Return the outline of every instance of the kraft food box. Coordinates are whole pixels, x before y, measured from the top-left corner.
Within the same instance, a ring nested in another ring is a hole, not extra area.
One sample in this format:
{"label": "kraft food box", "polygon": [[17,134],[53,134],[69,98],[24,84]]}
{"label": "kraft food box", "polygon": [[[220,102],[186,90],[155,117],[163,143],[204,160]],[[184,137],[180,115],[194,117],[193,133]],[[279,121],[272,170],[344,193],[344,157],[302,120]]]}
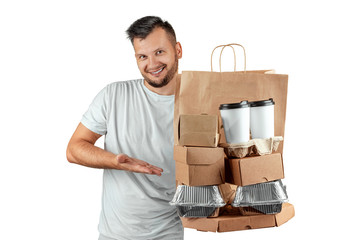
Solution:
{"label": "kraft food box", "polygon": [[179,145],[184,146],[212,147],[217,147],[219,140],[220,136],[219,131],[219,123],[218,116],[216,115],[198,114],[200,115],[187,114],[183,114],[185,115],[180,115],[179,120]]}
{"label": "kraft food box", "polygon": [[226,182],[240,186],[242,186],[260,183],[282,179],[284,178],[284,170],[282,156],[279,152],[271,154],[260,156],[249,157],[234,159],[225,159],[226,177]]}
{"label": "kraft food box", "polygon": [[225,183],[225,172],[224,153],[223,148],[216,148],[194,147],[174,146],[174,156],[176,168],[176,180],[180,183],[190,186],[217,185]]}

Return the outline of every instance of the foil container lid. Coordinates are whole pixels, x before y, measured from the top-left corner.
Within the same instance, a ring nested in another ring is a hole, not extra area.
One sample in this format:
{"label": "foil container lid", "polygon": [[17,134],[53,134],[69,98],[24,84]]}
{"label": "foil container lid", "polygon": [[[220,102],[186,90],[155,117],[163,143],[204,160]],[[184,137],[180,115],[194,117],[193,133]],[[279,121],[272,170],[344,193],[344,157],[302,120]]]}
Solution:
{"label": "foil container lid", "polygon": [[280,204],[288,201],[288,198],[285,186],[282,183],[280,179],[275,181],[269,182],[239,187],[237,188],[234,200],[231,206],[238,207],[254,206],[261,205]]}
{"label": "foil container lid", "polygon": [[215,207],[221,207],[225,205],[225,203],[220,193],[218,186],[195,186],[179,185],[171,202],[170,201],[170,205],[177,206],[192,206]]}

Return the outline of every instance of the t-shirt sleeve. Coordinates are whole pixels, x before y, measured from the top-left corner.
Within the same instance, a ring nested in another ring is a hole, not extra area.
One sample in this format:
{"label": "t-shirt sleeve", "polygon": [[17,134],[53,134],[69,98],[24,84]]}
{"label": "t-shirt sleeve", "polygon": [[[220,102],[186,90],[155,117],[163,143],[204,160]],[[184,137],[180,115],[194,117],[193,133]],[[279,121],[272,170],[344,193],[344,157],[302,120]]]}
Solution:
{"label": "t-shirt sleeve", "polygon": [[81,121],[82,124],[90,130],[96,133],[101,135],[105,135],[107,132],[107,112],[109,100],[108,93],[108,88],[106,87],[99,92],[93,100],[88,109],[83,115]]}

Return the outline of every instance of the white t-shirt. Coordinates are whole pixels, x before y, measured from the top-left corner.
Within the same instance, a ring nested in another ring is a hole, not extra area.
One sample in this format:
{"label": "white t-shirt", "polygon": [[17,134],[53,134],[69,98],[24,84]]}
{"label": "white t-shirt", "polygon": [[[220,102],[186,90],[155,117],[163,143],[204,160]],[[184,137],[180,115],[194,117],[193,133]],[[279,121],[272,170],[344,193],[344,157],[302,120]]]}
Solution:
{"label": "white t-shirt", "polygon": [[175,208],[169,204],[176,190],[175,181],[175,163],[173,157],[173,130],[174,96],[159,95],[149,90],[144,84],[144,79],[111,83],[99,92],[82,118],[81,123],[92,131],[105,136],[104,149],[115,154],[124,153],[131,157],[140,159],[163,169],[162,176],[144,174],[112,169],[104,169],[103,179],[102,208],[99,225],[100,239],[132,239],[183,239],[183,227]]}

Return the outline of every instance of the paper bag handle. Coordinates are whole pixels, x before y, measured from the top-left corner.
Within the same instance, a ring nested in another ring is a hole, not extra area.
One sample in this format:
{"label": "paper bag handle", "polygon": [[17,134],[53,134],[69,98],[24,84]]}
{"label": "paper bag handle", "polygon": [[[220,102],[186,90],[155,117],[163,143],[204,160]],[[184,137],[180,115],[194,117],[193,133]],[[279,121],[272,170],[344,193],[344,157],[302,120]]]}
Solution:
{"label": "paper bag handle", "polygon": [[225,47],[229,46],[233,49],[234,59],[234,72],[236,69],[236,56],[234,48],[230,45],[226,44],[227,45],[220,45],[215,47],[212,52],[211,57],[211,73],[213,70],[213,64],[212,66],[213,59],[212,61],[213,57],[213,54],[216,49],[220,47],[222,47],[221,53],[219,59],[220,73],[221,71],[221,56],[222,52]]}
{"label": "paper bag handle", "polygon": [[241,45],[236,43],[232,43],[230,44],[220,45],[215,47],[212,52],[211,57],[211,71],[213,71],[213,67],[212,62],[213,54],[216,49],[220,47],[222,47],[222,48],[219,59],[219,63],[220,73],[221,71],[221,61],[222,53],[225,47],[231,47],[233,49],[234,59],[234,71],[236,71],[236,56],[234,48],[232,46],[234,45],[242,47],[242,48],[244,52],[244,72],[246,72],[246,57],[245,48]]}

